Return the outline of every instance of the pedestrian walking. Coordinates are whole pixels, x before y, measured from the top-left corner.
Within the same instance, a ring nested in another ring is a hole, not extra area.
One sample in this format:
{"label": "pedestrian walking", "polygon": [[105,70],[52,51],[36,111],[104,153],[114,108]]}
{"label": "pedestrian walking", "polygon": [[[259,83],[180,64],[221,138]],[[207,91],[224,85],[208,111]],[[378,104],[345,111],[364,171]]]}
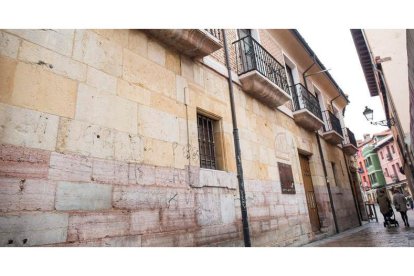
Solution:
{"label": "pedestrian walking", "polygon": [[400,212],[402,219],[403,220],[406,227],[409,227],[408,218],[406,213],[407,211],[407,201],[405,197],[399,190],[395,189],[394,192],[393,199],[393,203],[397,211]]}
{"label": "pedestrian walking", "polygon": [[384,217],[384,221],[387,221],[387,217],[386,215],[390,212],[388,211],[392,208],[391,206],[391,202],[386,192],[386,190],[385,188],[381,188],[377,190],[377,202],[379,205],[380,211],[383,215]]}

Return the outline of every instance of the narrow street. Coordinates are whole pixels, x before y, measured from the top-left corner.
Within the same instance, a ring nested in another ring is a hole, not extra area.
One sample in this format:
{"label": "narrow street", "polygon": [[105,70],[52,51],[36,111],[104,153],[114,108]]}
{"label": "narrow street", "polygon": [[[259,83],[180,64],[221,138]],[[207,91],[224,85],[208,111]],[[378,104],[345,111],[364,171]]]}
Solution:
{"label": "narrow street", "polygon": [[378,221],[364,222],[362,226],[357,228],[351,229],[334,236],[318,241],[305,245],[307,247],[414,247],[414,210],[409,210],[407,211],[410,227],[405,227],[399,212],[396,213],[396,218],[399,223],[400,227],[389,227],[385,228],[383,225],[384,219],[377,206],[376,210],[378,217]]}

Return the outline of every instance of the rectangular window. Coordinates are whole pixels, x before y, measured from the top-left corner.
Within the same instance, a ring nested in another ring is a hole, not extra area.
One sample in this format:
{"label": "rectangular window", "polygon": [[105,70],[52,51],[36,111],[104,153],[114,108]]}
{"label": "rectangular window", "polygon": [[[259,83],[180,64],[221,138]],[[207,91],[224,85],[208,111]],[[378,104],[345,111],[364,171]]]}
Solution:
{"label": "rectangular window", "polygon": [[377,181],[375,173],[374,173],[370,175],[372,178],[372,182],[374,183],[378,182]]}
{"label": "rectangular window", "polygon": [[381,159],[384,159],[383,152],[381,150],[380,153]]}
{"label": "rectangular window", "polygon": [[393,163],[392,167],[394,175],[395,176],[397,176],[397,171],[395,166]]}
{"label": "rectangular window", "polygon": [[385,176],[389,177],[389,173],[387,168],[385,168]]}
{"label": "rectangular window", "polygon": [[363,176],[363,182],[366,182],[366,178],[367,177]]}
{"label": "rectangular window", "polygon": [[216,155],[214,137],[214,131],[213,127],[215,120],[205,116],[198,114],[197,113],[198,133],[199,150],[200,162],[200,168],[216,169]]}
{"label": "rectangular window", "polygon": [[393,154],[395,154],[395,150],[393,145],[391,145],[391,150]]}

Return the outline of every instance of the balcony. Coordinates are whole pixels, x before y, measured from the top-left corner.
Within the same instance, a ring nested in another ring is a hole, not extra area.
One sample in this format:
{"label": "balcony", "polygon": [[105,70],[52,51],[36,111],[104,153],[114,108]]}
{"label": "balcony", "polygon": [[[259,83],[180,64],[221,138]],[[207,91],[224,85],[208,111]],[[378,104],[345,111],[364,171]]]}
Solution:
{"label": "balcony", "polygon": [[391,180],[392,178],[393,183],[395,183],[399,182],[399,178],[398,175],[391,175]]}
{"label": "balcony", "polygon": [[223,47],[222,42],[222,35],[221,30],[217,29],[150,29],[145,31],[150,34],[164,43],[172,47],[181,53],[190,57],[202,57],[207,56]]}
{"label": "balcony", "polygon": [[289,92],[289,88],[286,75],[285,68],[251,36],[247,36],[234,42],[236,53],[236,60],[238,75],[244,91],[263,103],[273,108],[275,108],[282,105],[291,99]]}
{"label": "balcony", "polygon": [[388,153],[386,156],[388,161],[391,161],[393,158],[391,154],[392,153]]}
{"label": "balcony", "polygon": [[358,150],[356,140],[353,132],[348,129],[349,128],[345,128],[343,129],[344,137],[343,146],[344,152],[348,155],[354,155]]}
{"label": "balcony", "polygon": [[313,131],[319,130],[323,125],[322,113],[320,108],[318,99],[306,89],[303,85],[299,83],[291,87],[292,94],[294,111],[293,113],[294,121],[299,125],[308,130]]}
{"label": "balcony", "polygon": [[327,110],[322,113],[323,114],[325,121],[324,127],[324,131],[322,135],[325,140],[329,143],[335,145],[341,143],[343,139],[343,135],[341,125],[339,120],[331,111]]}

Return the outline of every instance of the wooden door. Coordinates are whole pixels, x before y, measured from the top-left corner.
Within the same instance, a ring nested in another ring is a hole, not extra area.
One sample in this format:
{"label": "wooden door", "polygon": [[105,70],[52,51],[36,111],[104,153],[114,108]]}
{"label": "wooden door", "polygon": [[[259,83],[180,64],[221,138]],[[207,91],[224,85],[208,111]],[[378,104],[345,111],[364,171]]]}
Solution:
{"label": "wooden door", "polygon": [[309,214],[312,230],[315,232],[320,230],[320,224],[317,206],[312,181],[308,158],[304,155],[300,155],[299,154],[302,173],[303,180],[304,182],[304,186]]}

